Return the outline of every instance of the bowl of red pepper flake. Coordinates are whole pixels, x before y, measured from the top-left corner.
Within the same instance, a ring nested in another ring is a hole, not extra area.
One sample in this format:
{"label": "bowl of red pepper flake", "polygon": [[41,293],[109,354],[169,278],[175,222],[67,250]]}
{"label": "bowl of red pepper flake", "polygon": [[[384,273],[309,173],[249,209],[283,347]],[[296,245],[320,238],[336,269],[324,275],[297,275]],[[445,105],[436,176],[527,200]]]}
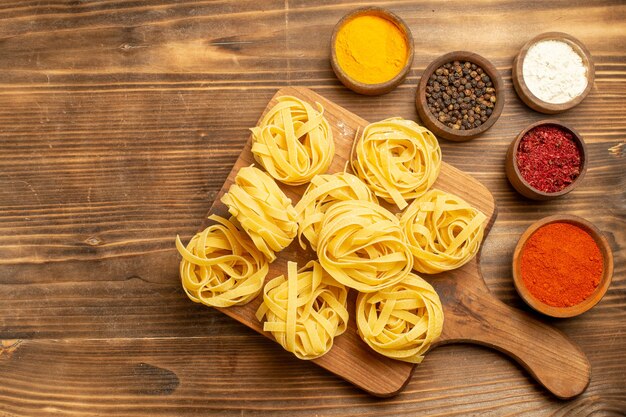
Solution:
{"label": "bowl of red pepper flake", "polygon": [[605,237],[592,223],[580,217],[571,215],[553,215],[540,220],[530,226],[521,236],[514,252],[513,261],[513,277],[516,290],[524,301],[535,310],[552,317],[562,318],[571,317],[581,314],[595,306],[603,297],[610,285],[614,267],[611,249]]}
{"label": "bowl of red pepper flake", "polygon": [[587,168],[586,147],[581,135],[568,125],[554,120],[544,120],[532,124],[522,131],[510,145],[506,159],[506,174],[511,184],[519,193],[528,198],[536,200],[547,200],[559,197],[572,191],[582,181]]}

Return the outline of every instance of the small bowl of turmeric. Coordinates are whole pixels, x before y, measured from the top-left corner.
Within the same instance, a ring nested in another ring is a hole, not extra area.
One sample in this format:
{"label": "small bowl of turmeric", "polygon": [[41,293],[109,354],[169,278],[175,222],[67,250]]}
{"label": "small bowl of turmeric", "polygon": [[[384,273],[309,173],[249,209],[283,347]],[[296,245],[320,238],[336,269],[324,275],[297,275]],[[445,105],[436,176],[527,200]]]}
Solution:
{"label": "small bowl of turmeric", "polygon": [[559,318],[565,318],[577,316],[589,310],[601,300],[610,285],[613,271],[613,258],[609,244],[601,232],[589,221],[574,215],[554,215],[542,219],[531,225],[521,236],[515,249],[513,259],[513,277],[516,290],[524,301],[533,309],[548,316]]}
{"label": "small bowl of turmeric", "polygon": [[335,26],[331,40],[331,65],[338,79],[348,88],[360,94],[369,95],[379,95],[388,93],[404,81],[412,65],[414,53],[414,44],[411,32],[406,23],[399,17],[386,9],[375,7],[368,7],[358,9],[344,16]]}

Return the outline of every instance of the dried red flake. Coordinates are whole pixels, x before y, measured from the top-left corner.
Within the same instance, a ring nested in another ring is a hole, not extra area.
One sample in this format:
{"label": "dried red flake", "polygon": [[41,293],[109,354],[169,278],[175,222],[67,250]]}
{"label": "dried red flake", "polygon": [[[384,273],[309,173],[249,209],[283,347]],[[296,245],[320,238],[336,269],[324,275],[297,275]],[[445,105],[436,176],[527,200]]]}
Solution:
{"label": "dried red flake", "polygon": [[580,151],[573,139],[570,132],[553,125],[537,126],[525,134],[519,144],[516,156],[518,169],[525,181],[537,190],[548,193],[554,193],[562,190],[576,180],[580,173],[581,160]]}

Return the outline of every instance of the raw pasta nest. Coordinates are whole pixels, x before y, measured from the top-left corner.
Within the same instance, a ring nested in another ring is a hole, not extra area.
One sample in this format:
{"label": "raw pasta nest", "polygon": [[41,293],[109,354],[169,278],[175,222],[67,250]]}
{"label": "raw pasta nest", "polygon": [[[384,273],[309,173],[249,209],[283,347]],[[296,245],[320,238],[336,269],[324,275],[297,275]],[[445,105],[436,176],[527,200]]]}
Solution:
{"label": "raw pasta nest", "polygon": [[245,304],[255,298],[260,292],[269,269],[268,261],[256,248],[248,236],[237,228],[235,224],[224,218],[212,214],[209,218],[217,222],[194,236],[185,249],[178,235],[176,239],[177,249],[183,258],[180,264],[180,273],[183,289],[192,301],[214,307],[226,307]]}
{"label": "raw pasta nest", "polygon": [[267,317],[262,330],[271,332],[278,343],[286,350],[295,354],[298,358],[307,360],[317,358],[328,352],[332,347],[334,338],[346,331],[348,319],[347,304],[347,289],[328,275],[316,261],[311,261],[298,271],[296,262],[288,262],[288,274],[287,278],[282,275],[269,281],[265,286],[263,293],[263,301],[255,315],[260,322]]}
{"label": "raw pasta nest", "polygon": [[358,294],[357,301],[356,321],[359,335],[373,350],[387,357],[412,363],[419,363],[423,360],[424,355],[431,345],[440,335],[442,331],[444,318],[441,302],[434,288],[424,280],[412,273],[401,282],[393,286],[374,293],[364,294]]}
{"label": "raw pasta nest", "polygon": [[377,204],[370,201],[352,200],[335,203],[326,211],[321,224],[317,253],[320,263],[331,276],[344,285],[362,292],[373,292],[393,285],[405,278],[412,268],[413,257],[405,242],[397,217]]}
{"label": "raw pasta nest", "polygon": [[419,197],[426,192],[435,181],[439,173],[441,164],[441,152],[437,139],[430,131],[414,122],[400,118],[391,118],[368,125],[355,145],[356,155],[352,155],[352,167],[357,174],[375,193],[379,197],[390,203],[395,203],[401,211],[408,205],[407,200]]}
{"label": "raw pasta nest", "polygon": [[277,185],[273,179],[265,173],[254,167],[250,166],[241,168],[229,190],[220,200],[227,206],[230,214],[234,216],[253,241],[255,246],[271,261],[276,259],[275,251],[279,251],[288,246],[297,234],[296,212],[290,201]]}
{"label": "raw pasta nest", "polygon": [[483,236],[484,229],[483,224],[486,218],[484,214],[471,206],[459,197],[439,190],[433,189],[412,203],[403,214],[400,221],[411,251],[414,256],[414,269],[419,272],[432,274],[457,268],[470,261],[478,252]]}
{"label": "raw pasta nest", "polygon": [[317,102],[318,111],[314,109],[311,105],[297,98],[290,96],[282,96],[277,99],[278,103],[268,111],[257,127],[251,129],[253,139],[252,152],[255,158],[268,172],[275,179],[289,185],[300,185],[308,182],[317,174],[326,172],[330,165],[334,156],[335,148],[332,132],[328,122],[323,115],[323,107]]}
{"label": "raw pasta nest", "polygon": [[323,216],[329,207],[333,204],[340,201],[355,200],[371,201],[377,204],[377,199],[366,185],[357,177],[349,173],[339,172],[340,173],[318,175],[314,177],[298,203],[295,207],[297,215],[298,227],[298,236],[301,247],[306,250],[306,245],[303,240],[303,235],[308,240],[313,250],[317,250],[318,237]]}

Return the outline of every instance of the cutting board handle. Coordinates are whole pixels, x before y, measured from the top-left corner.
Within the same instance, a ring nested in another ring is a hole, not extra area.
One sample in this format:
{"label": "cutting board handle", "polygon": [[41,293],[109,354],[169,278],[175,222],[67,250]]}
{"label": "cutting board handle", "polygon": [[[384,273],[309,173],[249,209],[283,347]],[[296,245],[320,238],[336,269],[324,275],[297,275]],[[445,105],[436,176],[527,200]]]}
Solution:
{"label": "cutting board handle", "polygon": [[455,288],[457,302],[445,305],[444,310],[446,323],[439,344],[458,343],[473,343],[490,347],[502,352],[514,359],[522,366],[541,384],[559,398],[566,399],[576,396],[583,392],[590,382],[591,370],[590,364],[582,350],[562,332],[536,319],[529,314],[508,306],[483,289],[464,286],[463,291]]}

